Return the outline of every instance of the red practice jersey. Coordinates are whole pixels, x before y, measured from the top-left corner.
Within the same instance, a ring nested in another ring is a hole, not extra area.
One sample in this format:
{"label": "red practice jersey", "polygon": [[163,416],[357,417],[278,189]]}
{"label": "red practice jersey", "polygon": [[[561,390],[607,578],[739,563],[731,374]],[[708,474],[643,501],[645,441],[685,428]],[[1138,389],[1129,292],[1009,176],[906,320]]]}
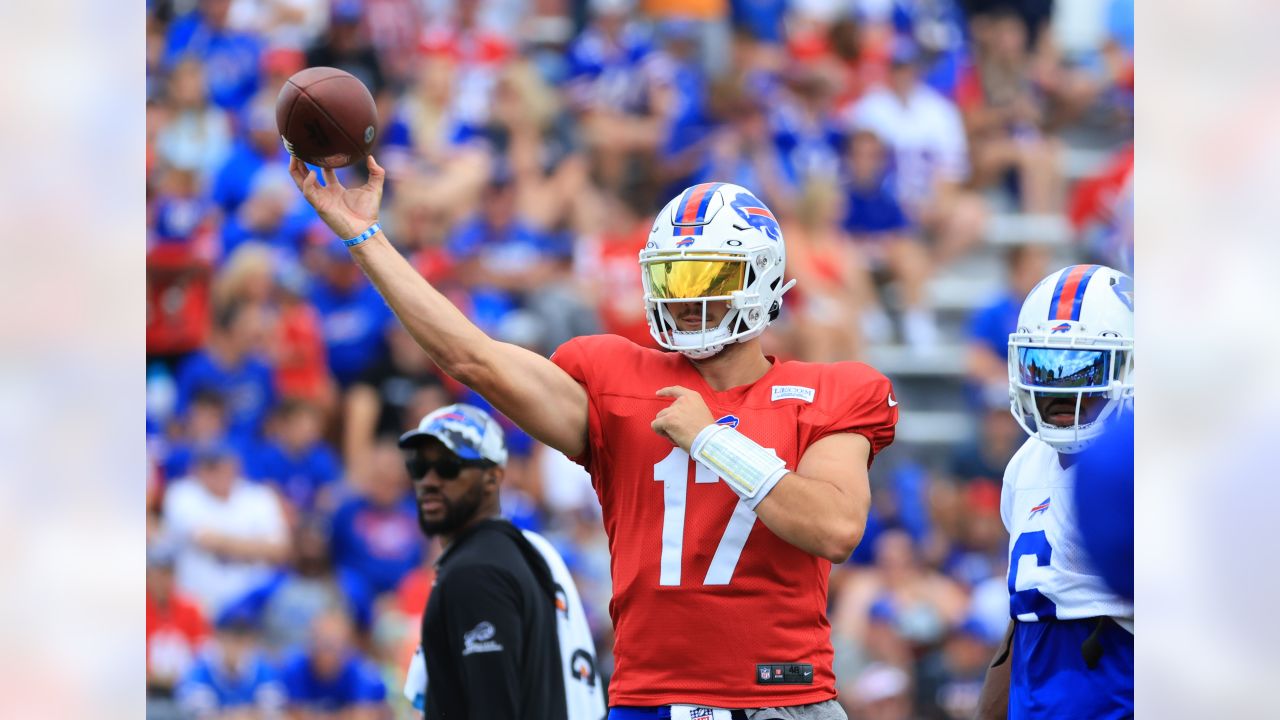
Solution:
{"label": "red practice jersey", "polygon": [[[874,455],[892,442],[898,413],[888,378],[866,365],[849,362],[829,364],[772,361],[772,368],[755,383],[716,393],[683,355],[640,347],[618,336],[577,337],[561,346],[551,358],[587,389],[589,408],[588,447],[575,461],[587,468],[602,506],[610,553],[614,597],[609,607],[615,630],[615,672],[609,688],[610,705],[641,706],[686,703],[732,708],[783,706],[821,702],[836,696],[829,623],[826,614],[830,562],[791,545],[771,532],[722,480],[652,430],[649,423],[673,400],[655,395],[661,387],[679,385],[699,391],[715,417],[774,452],[793,470],[808,447],[829,434],[855,432],[868,438]],[[796,684],[779,683],[784,669]],[[805,663],[812,666],[812,681],[804,674]]]}

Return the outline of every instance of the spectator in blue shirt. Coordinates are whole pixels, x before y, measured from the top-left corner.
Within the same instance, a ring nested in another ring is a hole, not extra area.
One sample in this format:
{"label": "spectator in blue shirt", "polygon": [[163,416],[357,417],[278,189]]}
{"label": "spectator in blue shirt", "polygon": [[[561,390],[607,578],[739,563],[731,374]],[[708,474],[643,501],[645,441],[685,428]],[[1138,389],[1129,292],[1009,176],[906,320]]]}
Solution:
{"label": "spectator in blue shirt", "polygon": [[784,44],[786,32],[785,23],[788,4],[787,0],[729,0],[731,19],[736,29],[743,32],[759,43],[778,46]]}
{"label": "spectator in blue shirt", "polygon": [[163,462],[165,477],[172,480],[186,476],[192,465],[197,448],[212,446],[224,440],[226,435],[226,402],[219,392],[206,389],[196,393],[189,403],[186,415],[180,419],[180,436],[169,439]]}
{"label": "spectator in blue shirt", "polygon": [[663,196],[673,196],[698,181],[705,159],[706,148],[712,128],[708,105],[708,79],[698,60],[698,24],[691,20],[667,20],[658,31],[666,44],[650,65],[654,106],[665,127],[665,137],[661,144],[659,177],[665,184]]}
{"label": "spectator in blue shirt", "polygon": [[268,661],[258,645],[259,608],[249,601],[230,604],[216,619],[214,637],[175,689],[175,698],[185,717],[202,718],[241,717],[277,717],[284,711],[285,691],[278,672]]}
{"label": "spectator in blue shirt", "polygon": [[244,201],[250,196],[254,181],[262,169],[269,165],[277,165],[287,170],[289,156],[283,147],[277,127],[275,115],[275,95],[264,91],[256,95],[247,107],[242,117],[244,132],[239,135],[227,159],[216,174],[210,193],[212,198],[227,217],[233,217]]}
{"label": "spectator in blue shirt", "polygon": [[195,10],[172,22],[166,41],[165,64],[171,67],[185,55],[192,55],[203,61],[207,70],[207,83],[212,101],[222,108],[234,111],[240,109],[258,89],[261,40],[255,35],[234,30],[228,27],[227,18],[232,0],[200,0]]}
{"label": "spectator in blue shirt", "polygon": [[847,140],[846,158],[849,175],[847,183],[847,212],[843,226],[855,239],[872,241],[896,234],[910,232],[910,224],[894,190],[895,183],[888,154],[883,143],[871,129],[858,129]]}
{"label": "spectator in blue shirt", "polygon": [[827,180],[837,176],[844,133],[835,120],[832,105],[836,88],[833,79],[824,71],[813,68],[792,71],[772,100],[772,111],[769,118],[773,135],[772,140],[781,159],[786,178],[795,189],[813,180]]}
{"label": "spectator in blue shirt", "polygon": [[310,301],[320,315],[329,366],[340,386],[346,389],[386,355],[384,332],[393,315],[377,291],[355,264],[348,252],[338,240],[324,233],[311,248],[316,274],[310,293]]}
{"label": "spectator in blue shirt", "polygon": [[273,414],[271,438],[265,442],[250,465],[251,475],[274,486],[295,512],[308,513],[329,501],[333,486],[342,476],[342,466],[337,454],[322,438],[324,418],[319,408],[305,400],[291,399],[281,403]]}
{"label": "spectator in blue shirt", "polygon": [[311,625],[311,635],[306,648],[286,662],[283,673],[290,709],[310,717],[340,717],[346,720],[373,720],[379,717],[385,696],[385,688],[377,667],[357,651],[352,645],[350,620],[340,611],[328,611],[316,617]]}
{"label": "spectator in blue shirt", "polygon": [[248,195],[235,214],[225,218],[222,231],[224,257],[228,257],[241,245],[248,242],[257,242],[272,248],[279,257],[288,260],[296,258],[309,228],[315,220],[314,211],[298,196],[285,164],[271,163],[263,166],[254,174],[248,185]]}
{"label": "spectator in blue shirt", "polygon": [[417,514],[409,482],[398,447],[394,441],[382,440],[374,448],[360,479],[357,494],[338,508],[331,521],[331,555],[338,568],[352,571],[363,579],[375,595],[395,589],[403,578],[421,562],[424,546],[417,522]]}
{"label": "spectator in blue shirt", "polygon": [[764,98],[750,96],[744,91],[726,100],[724,110],[725,124],[716,130],[709,148],[707,170],[703,178],[721,182],[728,182],[749,188],[779,216],[785,216],[795,204],[797,190],[789,181],[783,169],[783,159],[771,136]]}
{"label": "spectator in blue shirt", "polygon": [[531,292],[545,288],[566,273],[570,248],[562,239],[536,228],[518,214],[515,183],[500,174],[492,183],[485,194],[480,214],[459,226],[447,241],[447,251],[458,264],[456,277],[469,292],[472,319],[490,334],[501,334],[500,328],[507,315],[524,306]]}
{"label": "spectator in blue shirt", "polygon": [[583,109],[605,108],[622,113],[642,113],[647,100],[644,85],[643,64],[653,51],[652,34],[631,19],[627,0],[591,0],[592,20],[573,41],[568,50],[569,78],[568,92],[571,102]]}
{"label": "spectator in blue shirt", "polygon": [[264,346],[269,321],[264,306],[235,300],[215,313],[214,327],[206,347],[190,356],[181,366],[178,375],[177,415],[183,416],[196,395],[202,391],[213,391],[222,396],[226,403],[228,430],[233,439],[255,438],[268,410],[273,405],[276,397],[272,370],[260,354]]}
{"label": "spectator in blue shirt", "polygon": [[335,569],[329,554],[329,528],[327,520],[317,515],[300,517],[293,538],[294,554],[291,567],[272,580],[264,595],[263,622],[263,637],[268,647],[275,650],[299,646],[306,642],[314,620],[325,612],[337,610],[351,618],[360,633],[367,633],[372,627],[374,597],[362,578],[350,569]]}
{"label": "spectator in blue shirt", "polygon": [[973,314],[969,322],[968,335],[968,381],[970,398],[975,407],[984,407],[991,402],[1007,402],[1008,386],[1008,335],[1015,331],[1019,312],[1023,301],[1035,286],[1048,272],[1049,253],[1045,247],[1033,245],[1019,245],[1009,250],[1006,256],[1006,265],[1008,269],[1008,289],[1003,291]]}
{"label": "spectator in blue shirt", "polygon": [[926,348],[937,344],[938,334],[936,322],[928,302],[927,284],[933,269],[929,254],[911,225],[897,195],[892,159],[885,142],[871,128],[859,128],[851,134],[846,145],[847,177],[847,214],[843,225],[872,266],[886,268],[899,284],[903,306],[902,329],[905,341],[915,348]]}

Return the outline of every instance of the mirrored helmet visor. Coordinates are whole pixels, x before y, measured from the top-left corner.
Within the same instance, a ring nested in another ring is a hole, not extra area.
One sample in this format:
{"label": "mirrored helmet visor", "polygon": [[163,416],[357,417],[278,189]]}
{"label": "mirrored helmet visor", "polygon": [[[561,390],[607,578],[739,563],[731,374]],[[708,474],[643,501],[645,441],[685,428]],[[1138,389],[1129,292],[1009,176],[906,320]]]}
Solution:
{"label": "mirrored helmet visor", "polygon": [[1017,347],[1019,378],[1024,385],[1041,388],[1084,389],[1104,389],[1110,384],[1112,351],[1108,350],[1092,350],[1033,347]]}
{"label": "mirrored helmet visor", "polygon": [[658,300],[691,299],[728,296],[733,292],[743,290],[746,264],[739,260],[704,260],[679,258],[666,261],[653,261],[645,265],[653,298]]}

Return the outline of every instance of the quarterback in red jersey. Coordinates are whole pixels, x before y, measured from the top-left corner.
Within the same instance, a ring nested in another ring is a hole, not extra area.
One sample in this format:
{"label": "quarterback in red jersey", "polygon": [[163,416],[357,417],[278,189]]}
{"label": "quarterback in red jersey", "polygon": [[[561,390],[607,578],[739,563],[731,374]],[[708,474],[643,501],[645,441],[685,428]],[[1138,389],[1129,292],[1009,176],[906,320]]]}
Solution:
{"label": "quarterback in red jersey", "polygon": [[615,336],[578,337],[562,346],[550,359],[486,336],[409,266],[376,225],[384,172],[371,157],[369,184],[347,191],[327,169],[325,187],[295,158],[290,170],[307,199],[350,249],[407,329],[445,372],[474,389],[534,437],[588,467],[602,505],[612,558],[616,667],[610,690],[610,718],[844,718],[836,697],[826,605],[830,563],[844,561],[862,537],[870,501],[867,471],[874,455],[892,441],[898,411],[888,379],[863,364],[782,363],[763,354],[758,337],[778,314],[787,289],[783,233],[769,210],[745,188],[723,183],[698,184],[673,199],[657,218],[640,261],[651,334],[668,352],[643,348]]}

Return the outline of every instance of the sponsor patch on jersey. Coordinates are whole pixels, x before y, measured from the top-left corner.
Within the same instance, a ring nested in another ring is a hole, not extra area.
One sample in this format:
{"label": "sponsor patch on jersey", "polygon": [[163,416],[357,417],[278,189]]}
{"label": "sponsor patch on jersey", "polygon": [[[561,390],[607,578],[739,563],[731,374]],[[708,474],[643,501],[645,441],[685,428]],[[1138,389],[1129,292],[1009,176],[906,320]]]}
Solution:
{"label": "sponsor patch on jersey", "polygon": [[802,400],[806,402],[812,403],[816,393],[815,389],[801,386],[785,385],[781,386],[772,386],[771,400],[774,401],[792,399]]}
{"label": "sponsor patch on jersey", "polygon": [[496,634],[496,630],[492,623],[483,620],[474,628],[464,634],[464,648],[462,655],[466,656],[474,653],[495,652],[503,650],[503,645],[493,640]]}

